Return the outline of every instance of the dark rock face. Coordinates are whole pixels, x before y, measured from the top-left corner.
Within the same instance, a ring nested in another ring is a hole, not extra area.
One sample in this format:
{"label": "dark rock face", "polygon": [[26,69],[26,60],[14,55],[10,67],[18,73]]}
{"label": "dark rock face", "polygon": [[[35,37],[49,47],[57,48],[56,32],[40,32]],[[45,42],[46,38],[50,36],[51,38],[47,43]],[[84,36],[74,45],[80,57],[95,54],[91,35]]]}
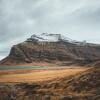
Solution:
{"label": "dark rock face", "polygon": [[30,42],[26,41],[26,42],[21,43],[12,47],[10,52],[9,56],[2,61],[0,62],[3,64],[8,64],[9,62],[12,63],[30,63],[36,61],[47,61],[51,60],[50,61],[54,60],[61,61],[72,61],[72,63],[85,64],[91,63],[92,62],[99,61],[100,59],[100,46],[98,45],[89,45],[91,44],[83,45],[79,45],[67,42],[60,41],[58,42]]}

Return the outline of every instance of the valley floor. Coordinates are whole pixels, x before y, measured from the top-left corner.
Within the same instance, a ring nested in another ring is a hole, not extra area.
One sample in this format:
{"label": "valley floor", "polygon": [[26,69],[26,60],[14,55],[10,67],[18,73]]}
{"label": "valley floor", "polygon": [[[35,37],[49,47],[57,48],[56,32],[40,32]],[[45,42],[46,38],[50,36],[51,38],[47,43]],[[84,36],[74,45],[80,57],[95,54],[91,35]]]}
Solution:
{"label": "valley floor", "polygon": [[56,79],[61,78],[67,76],[76,75],[74,74],[80,73],[88,69],[89,68],[71,66],[72,67],[61,67],[63,68],[59,67],[55,67],[51,68],[48,67],[48,69],[44,69],[40,68],[42,69],[28,70],[8,70],[0,71],[0,82],[23,82],[21,83],[28,82],[41,82],[55,79],[58,78]]}

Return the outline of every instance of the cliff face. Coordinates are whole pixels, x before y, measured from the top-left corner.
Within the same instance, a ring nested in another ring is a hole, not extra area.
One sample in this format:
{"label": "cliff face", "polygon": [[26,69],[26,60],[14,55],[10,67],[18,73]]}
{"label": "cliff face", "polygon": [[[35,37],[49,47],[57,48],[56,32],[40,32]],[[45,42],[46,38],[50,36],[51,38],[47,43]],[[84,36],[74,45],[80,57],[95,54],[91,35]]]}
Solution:
{"label": "cliff face", "polygon": [[24,42],[17,45],[14,45],[11,49],[10,54],[5,59],[1,61],[1,64],[6,64],[13,63],[11,64],[16,63],[14,64],[23,63],[31,63],[35,61],[55,61],[53,60],[60,61],[67,61],[65,62],[69,61],[76,64],[88,64],[92,62],[99,61],[100,59],[100,46],[98,45],[89,44],[87,43],[83,45],[82,43],[78,44],[80,43],[74,43],[66,41],[49,42],[45,41],[46,42],[40,41],[41,42],[33,41],[28,41],[31,40],[32,39],[27,39],[29,40]]}

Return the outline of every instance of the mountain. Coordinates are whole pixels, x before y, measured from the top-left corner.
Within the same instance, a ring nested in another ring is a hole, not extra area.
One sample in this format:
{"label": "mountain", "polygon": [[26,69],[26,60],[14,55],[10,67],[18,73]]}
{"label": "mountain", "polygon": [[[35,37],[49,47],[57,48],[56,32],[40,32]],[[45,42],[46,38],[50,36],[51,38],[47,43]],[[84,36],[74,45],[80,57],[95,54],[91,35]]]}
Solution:
{"label": "mountain", "polygon": [[10,54],[4,59],[0,62],[1,65],[5,65],[18,64],[30,63],[38,61],[52,62],[55,61],[65,61],[67,65],[68,64],[81,64],[81,65],[93,63],[99,61],[100,61],[100,45],[89,43],[88,43],[85,41],[81,42],[73,40],[63,35],[59,34],[53,34],[43,33],[41,34],[37,34],[39,35],[34,34],[29,38],[25,41],[19,44],[15,45],[11,48]]}

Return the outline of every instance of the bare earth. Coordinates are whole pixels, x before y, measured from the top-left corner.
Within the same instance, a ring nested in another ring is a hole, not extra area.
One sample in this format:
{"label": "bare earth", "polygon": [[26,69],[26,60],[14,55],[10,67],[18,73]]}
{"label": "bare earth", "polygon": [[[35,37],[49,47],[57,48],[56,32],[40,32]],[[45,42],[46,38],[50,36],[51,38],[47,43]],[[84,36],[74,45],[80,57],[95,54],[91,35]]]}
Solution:
{"label": "bare earth", "polygon": [[0,82],[9,82],[13,83],[14,82],[19,82],[17,83],[22,82],[22,83],[25,82],[42,82],[55,79],[62,78],[66,76],[68,76],[68,77],[72,75],[77,75],[75,74],[81,73],[88,69],[89,68],[83,67],[85,68],[81,67],[77,67],[73,66],[75,67],[62,68],[60,69],[58,68],[54,70],[55,69],[41,70],[29,70],[15,71],[8,71],[0,72]]}

